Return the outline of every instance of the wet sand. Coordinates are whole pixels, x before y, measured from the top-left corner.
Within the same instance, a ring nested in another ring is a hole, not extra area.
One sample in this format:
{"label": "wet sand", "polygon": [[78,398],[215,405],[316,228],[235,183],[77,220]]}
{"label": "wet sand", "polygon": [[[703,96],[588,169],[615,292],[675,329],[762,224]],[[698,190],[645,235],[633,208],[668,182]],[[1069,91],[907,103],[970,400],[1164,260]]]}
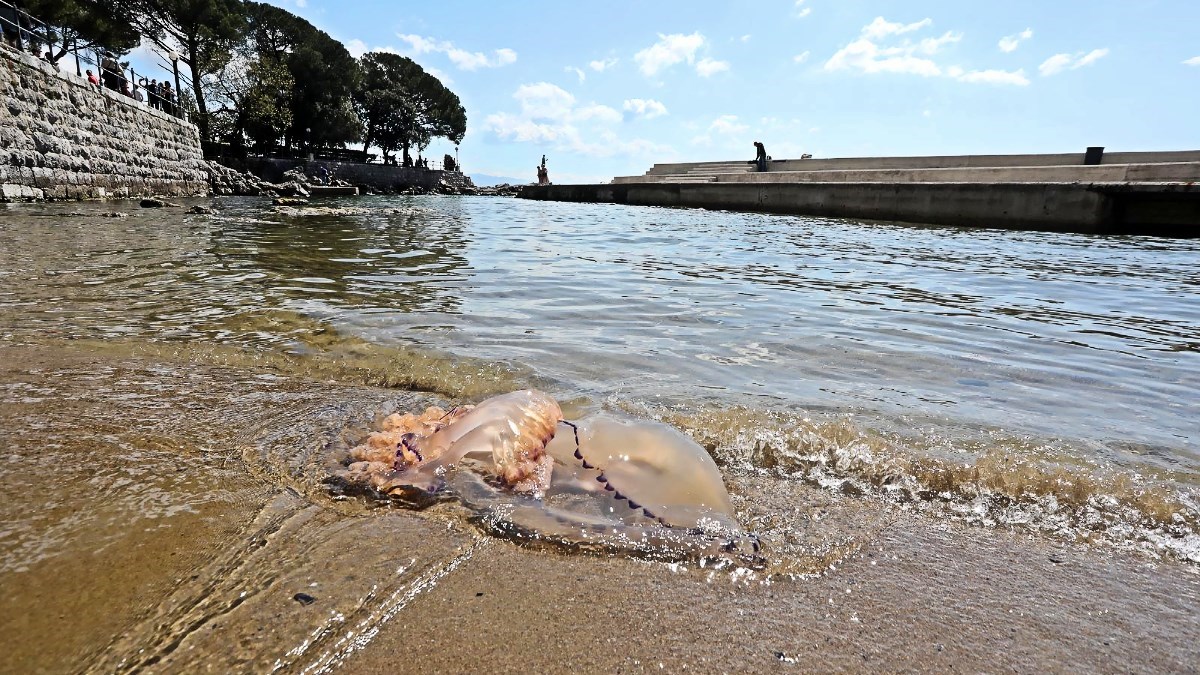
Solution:
{"label": "wet sand", "polygon": [[0,488],[3,552],[0,569],[0,672],[491,672],[1002,671],[1188,672],[1200,659],[1200,576],[1193,565],[1074,545],[1011,531],[968,527],[904,512],[888,504],[755,475],[726,475],[731,492],[747,513],[768,513],[798,541],[762,570],[716,569],[528,547],[481,533],[453,503],[417,512],[331,497],[323,482],[328,448],[386,410],[430,404],[436,397],[245,368],[238,357],[71,341],[0,348],[0,418],[8,450]]}

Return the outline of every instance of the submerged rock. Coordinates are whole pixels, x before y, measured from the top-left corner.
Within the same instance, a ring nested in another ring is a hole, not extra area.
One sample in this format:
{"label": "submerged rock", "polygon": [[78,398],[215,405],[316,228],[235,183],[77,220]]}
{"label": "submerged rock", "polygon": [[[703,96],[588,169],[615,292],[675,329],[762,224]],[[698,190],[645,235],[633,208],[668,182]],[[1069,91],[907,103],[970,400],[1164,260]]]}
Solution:
{"label": "submerged rock", "polygon": [[142,208],[180,208],[181,205],[169,202],[156,198],[144,198],[139,203]]}

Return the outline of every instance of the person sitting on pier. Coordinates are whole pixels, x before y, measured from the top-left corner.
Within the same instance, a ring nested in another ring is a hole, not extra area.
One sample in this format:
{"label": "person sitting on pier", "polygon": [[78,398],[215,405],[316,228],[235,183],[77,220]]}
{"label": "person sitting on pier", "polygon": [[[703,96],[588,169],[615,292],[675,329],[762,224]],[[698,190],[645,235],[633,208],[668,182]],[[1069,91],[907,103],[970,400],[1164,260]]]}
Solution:
{"label": "person sitting on pier", "polygon": [[766,153],[764,144],[756,140],[753,144],[756,148],[756,158],[754,161],[759,172],[763,172],[767,171],[767,161],[770,159]]}

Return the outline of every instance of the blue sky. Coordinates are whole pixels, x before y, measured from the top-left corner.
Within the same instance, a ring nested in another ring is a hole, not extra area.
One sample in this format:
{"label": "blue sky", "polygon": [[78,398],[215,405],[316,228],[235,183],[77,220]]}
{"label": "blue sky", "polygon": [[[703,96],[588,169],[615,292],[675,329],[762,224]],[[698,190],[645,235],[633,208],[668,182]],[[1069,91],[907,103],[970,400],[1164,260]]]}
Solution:
{"label": "blue sky", "polygon": [[[1071,152],[1096,144],[1115,150],[1200,149],[1200,2],[1193,0],[1039,0],[980,1],[786,0],[743,2],[696,0],[470,2],[405,3],[370,0],[273,0],[344,42],[355,55],[382,48],[411,57],[459,94],[468,112],[468,132],[459,152],[466,171],[533,179],[535,165],[545,153],[555,182],[605,181],[616,175],[641,174],[654,162],[752,159],[754,140],[762,140],[774,158],[984,153]],[[451,148],[443,142],[430,148],[435,158]]]}

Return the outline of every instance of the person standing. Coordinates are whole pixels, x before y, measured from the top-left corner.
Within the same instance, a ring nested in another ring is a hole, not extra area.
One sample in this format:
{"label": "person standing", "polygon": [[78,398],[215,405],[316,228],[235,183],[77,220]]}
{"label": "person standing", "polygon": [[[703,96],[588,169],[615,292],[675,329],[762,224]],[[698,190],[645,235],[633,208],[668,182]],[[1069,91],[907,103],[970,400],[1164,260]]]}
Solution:
{"label": "person standing", "polygon": [[162,102],[163,111],[172,116],[176,115],[174,94],[169,82],[165,81],[160,84],[161,90],[160,94]]}

